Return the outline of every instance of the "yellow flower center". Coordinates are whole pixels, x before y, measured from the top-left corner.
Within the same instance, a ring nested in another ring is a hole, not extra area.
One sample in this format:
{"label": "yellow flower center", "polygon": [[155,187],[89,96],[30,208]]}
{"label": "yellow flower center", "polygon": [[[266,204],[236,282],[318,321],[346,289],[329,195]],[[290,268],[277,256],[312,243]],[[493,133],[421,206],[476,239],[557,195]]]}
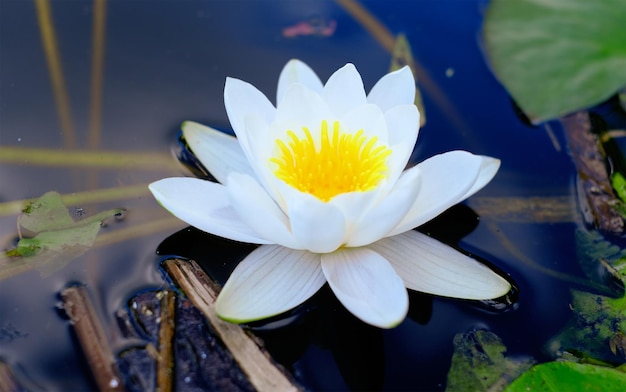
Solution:
{"label": "yellow flower center", "polygon": [[387,158],[391,153],[391,149],[384,145],[377,144],[377,137],[366,137],[362,129],[354,134],[341,132],[339,122],[335,121],[333,125],[332,134],[329,134],[328,125],[324,119],[321,124],[320,140],[319,147],[315,146],[314,140],[309,129],[303,127],[304,136],[300,138],[291,130],[287,131],[288,141],[276,139],[277,155],[269,160],[275,165],[274,175],[279,179],[291,186],[301,191],[306,192],[326,202],[335,196],[344,193],[358,191],[367,191],[375,188],[387,175]]}

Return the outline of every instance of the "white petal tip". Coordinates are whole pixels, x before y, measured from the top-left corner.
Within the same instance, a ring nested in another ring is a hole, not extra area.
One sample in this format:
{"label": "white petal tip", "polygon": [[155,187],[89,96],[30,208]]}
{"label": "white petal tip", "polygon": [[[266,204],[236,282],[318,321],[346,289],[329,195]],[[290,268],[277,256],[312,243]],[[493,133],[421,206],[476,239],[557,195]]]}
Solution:
{"label": "white petal tip", "polygon": [[393,328],[403,321],[408,311],[408,293],[401,278],[397,275],[389,263],[377,253],[365,247],[359,248],[345,248],[329,254],[322,255],[322,269],[331,288],[338,299],[352,314],[364,322],[380,328]]}
{"label": "white petal tip", "polygon": [[398,274],[402,277],[407,288],[413,290],[445,297],[474,300],[482,300],[498,298],[506,295],[511,289],[511,284],[501,276],[485,265],[447,245],[419,232],[411,230],[399,235],[386,238],[369,246],[382,255],[392,264]]}
{"label": "white petal tip", "polygon": [[230,309],[218,306],[216,306],[216,313],[219,318],[225,321],[235,324],[243,324],[261,320],[269,318],[277,314],[258,315],[251,317],[244,315],[237,314]]}
{"label": "white petal tip", "polygon": [[493,277],[492,282],[487,283],[483,290],[484,292],[484,298],[476,298],[480,300],[485,300],[494,299],[506,296],[512,289],[511,284],[507,280],[503,278],[498,275]]}

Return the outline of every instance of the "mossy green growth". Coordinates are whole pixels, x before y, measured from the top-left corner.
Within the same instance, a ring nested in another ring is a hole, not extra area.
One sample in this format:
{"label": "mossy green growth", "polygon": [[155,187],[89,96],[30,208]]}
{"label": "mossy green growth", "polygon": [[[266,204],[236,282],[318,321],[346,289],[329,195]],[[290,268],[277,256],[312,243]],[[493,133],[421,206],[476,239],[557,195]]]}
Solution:
{"label": "mossy green growth", "polygon": [[454,352],[450,371],[448,371],[446,392],[478,390],[483,391],[491,390],[495,391],[501,390],[513,380],[532,366],[534,360],[530,358],[518,358],[514,359],[506,357],[506,347],[498,336],[488,330],[476,330],[465,333],[457,334],[454,339]]}
{"label": "mossy green growth", "polygon": [[622,217],[622,218],[626,219],[626,178],[619,172],[614,172],[611,176],[611,183],[613,188],[619,199],[613,207]]}
{"label": "mossy green growth", "polygon": [[[607,362],[621,363],[626,362],[626,309],[626,298],[623,294],[623,285],[621,295],[614,297],[578,290],[572,290],[572,298],[570,306],[572,313],[572,317],[563,329],[547,345],[547,349],[556,356],[563,351],[572,351],[582,353],[588,357]],[[626,270],[626,256],[624,251],[610,242],[603,239],[599,233],[579,230],[576,236],[579,261],[583,270],[603,269],[608,280],[620,283],[624,281]]]}
{"label": "mossy green growth", "polygon": [[612,186],[619,198],[622,202],[626,202],[626,180],[622,174],[618,172],[614,172],[611,177]]}

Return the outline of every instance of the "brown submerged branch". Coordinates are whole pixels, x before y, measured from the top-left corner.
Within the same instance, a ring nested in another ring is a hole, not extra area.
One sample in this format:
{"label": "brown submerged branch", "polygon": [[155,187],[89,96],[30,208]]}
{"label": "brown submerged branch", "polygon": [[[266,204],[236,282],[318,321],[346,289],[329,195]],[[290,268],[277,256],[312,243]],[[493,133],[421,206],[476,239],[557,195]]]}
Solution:
{"label": "brown submerged branch", "polygon": [[5,392],[11,392],[24,390],[17,382],[13,373],[9,365],[4,362],[0,362],[0,391]]}
{"label": "brown submerged branch", "polygon": [[97,386],[100,391],[122,391],[123,387],[114,356],[105,336],[104,330],[89,297],[87,290],[82,286],[72,286],[62,291],[63,308],[70,319]]}
{"label": "brown submerged branch", "polygon": [[578,176],[579,202],[584,213],[595,227],[609,234],[620,235],[624,233],[624,221],[613,206],[619,201],[613,190],[607,169],[604,153],[596,135],[592,131],[592,125],[588,112],[579,112],[560,118],[563,127],[572,159],[576,167]]}
{"label": "brown submerged branch", "polygon": [[173,372],[175,360],[174,359],[174,350],[173,346],[175,330],[175,319],[176,307],[175,296],[172,291],[167,290],[161,292],[160,323],[158,339],[157,377],[157,387],[159,392],[171,392],[173,389],[174,381]]}
{"label": "brown submerged branch", "polygon": [[580,219],[575,204],[575,199],[567,194],[562,196],[542,197],[471,197],[467,202],[470,207],[481,217],[487,217],[493,220],[501,222],[524,223],[547,223],[576,222]]}

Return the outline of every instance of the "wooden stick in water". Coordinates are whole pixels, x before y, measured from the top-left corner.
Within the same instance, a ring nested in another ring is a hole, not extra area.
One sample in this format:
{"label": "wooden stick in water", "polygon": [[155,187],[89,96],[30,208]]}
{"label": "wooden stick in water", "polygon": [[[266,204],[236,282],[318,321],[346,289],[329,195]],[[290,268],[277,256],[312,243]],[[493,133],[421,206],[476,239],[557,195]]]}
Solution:
{"label": "wooden stick in water", "polygon": [[160,308],[160,317],[158,340],[157,377],[157,387],[159,392],[170,392],[173,390],[174,380],[173,376],[174,372],[174,353],[173,344],[175,332],[176,299],[172,291],[167,290],[159,293],[161,295]]}
{"label": "wooden stick in water", "polygon": [[166,261],[162,264],[170,276],[190,300],[205,316],[217,334],[231,353],[252,384],[259,392],[290,391],[296,391],[301,390],[287,375],[283,370],[271,360],[268,353],[260,347],[260,343],[251,335],[246,332],[239,326],[222,320],[217,316],[214,306],[215,300],[220,289],[219,285],[211,280],[196,262],[173,258]]}
{"label": "wooden stick in water", "polygon": [[62,291],[61,295],[63,302],[63,307],[73,326],[82,349],[93,375],[95,381],[100,391],[122,391],[123,387],[119,373],[112,350],[107,341],[103,328],[92,304],[87,291],[84,286],[72,286]]}

